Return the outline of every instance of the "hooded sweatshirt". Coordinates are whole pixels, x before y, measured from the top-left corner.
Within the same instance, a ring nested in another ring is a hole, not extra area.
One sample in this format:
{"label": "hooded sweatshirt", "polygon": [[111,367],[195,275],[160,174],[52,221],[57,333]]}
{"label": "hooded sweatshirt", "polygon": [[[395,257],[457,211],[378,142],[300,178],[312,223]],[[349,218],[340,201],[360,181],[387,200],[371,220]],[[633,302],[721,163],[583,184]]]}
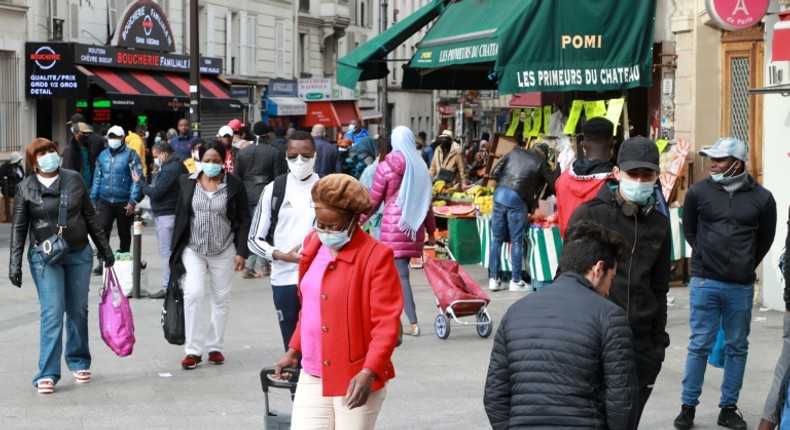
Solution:
{"label": "hooded sweatshirt", "polygon": [[555,185],[558,219],[561,234],[563,237],[574,210],[584,202],[592,200],[606,180],[612,177],[613,164],[609,161],[580,159],[574,162],[572,166],[564,171],[557,180]]}

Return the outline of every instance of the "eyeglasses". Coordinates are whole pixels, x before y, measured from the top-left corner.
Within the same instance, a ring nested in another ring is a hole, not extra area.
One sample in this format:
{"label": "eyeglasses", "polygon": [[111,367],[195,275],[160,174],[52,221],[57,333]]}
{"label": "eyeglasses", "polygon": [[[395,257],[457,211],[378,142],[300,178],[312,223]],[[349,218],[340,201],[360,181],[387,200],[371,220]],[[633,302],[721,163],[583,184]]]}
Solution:
{"label": "eyeglasses", "polygon": [[290,161],[296,161],[298,157],[300,161],[305,162],[309,161],[311,159],[316,155],[314,154],[309,155],[299,154],[286,154],[286,158]]}

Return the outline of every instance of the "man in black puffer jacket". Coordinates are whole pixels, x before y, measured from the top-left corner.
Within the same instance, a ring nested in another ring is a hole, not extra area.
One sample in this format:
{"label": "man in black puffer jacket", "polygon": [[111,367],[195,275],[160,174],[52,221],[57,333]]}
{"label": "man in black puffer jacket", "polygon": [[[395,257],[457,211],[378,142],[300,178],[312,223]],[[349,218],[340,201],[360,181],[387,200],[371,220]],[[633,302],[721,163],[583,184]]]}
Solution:
{"label": "man in black puffer jacket", "polygon": [[638,395],[630,329],[624,312],[620,307],[606,299],[619,260],[626,250],[622,238],[594,222],[582,221],[570,227],[566,234],[557,277],[551,287],[529,295],[513,304],[503,318],[495,338],[484,392],[484,406],[493,429],[631,429],[635,428],[635,412]]}
{"label": "man in black puffer jacket", "polygon": [[664,360],[665,350],[670,341],[666,328],[667,316],[667,294],[669,287],[671,240],[669,219],[655,209],[657,200],[653,190],[659,174],[659,152],[654,142],[644,137],[636,137],[624,141],[618,153],[617,164],[613,169],[613,179],[607,179],[599,189],[594,199],[584,203],[573,212],[569,225],[582,220],[591,220],[606,226],[624,238],[629,250],[625,260],[618,267],[611,291],[610,300],[625,310],[634,339],[634,353],[640,390],[637,423],[650,396]]}

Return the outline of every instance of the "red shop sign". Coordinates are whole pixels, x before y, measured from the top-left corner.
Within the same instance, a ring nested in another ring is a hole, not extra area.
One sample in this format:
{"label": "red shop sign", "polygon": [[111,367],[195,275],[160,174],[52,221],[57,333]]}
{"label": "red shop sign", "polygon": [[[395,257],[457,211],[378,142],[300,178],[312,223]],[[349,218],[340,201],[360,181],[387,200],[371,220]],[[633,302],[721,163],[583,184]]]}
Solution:
{"label": "red shop sign", "polygon": [[732,31],[741,30],[752,26],[758,24],[766,13],[771,0],[706,0],[706,8],[713,21],[721,28]]}

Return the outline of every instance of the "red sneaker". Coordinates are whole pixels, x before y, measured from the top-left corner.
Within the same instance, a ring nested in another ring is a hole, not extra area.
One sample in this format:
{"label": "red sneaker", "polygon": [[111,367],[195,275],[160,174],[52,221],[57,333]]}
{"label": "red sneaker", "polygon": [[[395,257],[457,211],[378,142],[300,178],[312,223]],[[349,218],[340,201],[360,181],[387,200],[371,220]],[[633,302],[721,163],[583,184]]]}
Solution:
{"label": "red sneaker", "polygon": [[216,365],[220,365],[224,363],[225,359],[222,353],[218,351],[211,351],[213,352],[209,352],[209,362]]}
{"label": "red sneaker", "polygon": [[183,359],[181,364],[183,368],[187,370],[196,368],[197,364],[201,363],[202,362],[202,358],[203,357],[190,354]]}

